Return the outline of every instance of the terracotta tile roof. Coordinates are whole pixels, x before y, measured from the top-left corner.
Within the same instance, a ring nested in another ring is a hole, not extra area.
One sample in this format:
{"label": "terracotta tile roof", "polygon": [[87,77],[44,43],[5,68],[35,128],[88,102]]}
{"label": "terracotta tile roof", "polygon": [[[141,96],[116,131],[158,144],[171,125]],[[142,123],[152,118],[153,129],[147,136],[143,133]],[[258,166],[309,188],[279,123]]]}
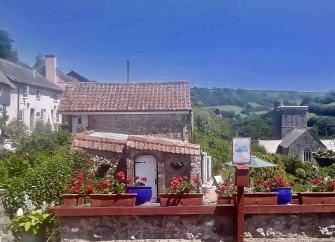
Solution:
{"label": "terracotta tile roof", "polygon": [[105,112],[128,111],[182,111],[191,110],[191,103],[189,82],[185,81],[177,81],[173,82],[160,82],[124,83],[79,83],[68,85],[65,90],[57,111],[64,112],[78,112],[82,111],[91,112]]}
{"label": "terracotta tile roof", "polygon": [[131,136],[131,134],[128,138],[127,146],[135,149],[144,150],[151,150],[171,153],[182,154],[196,155],[200,155],[200,145],[194,144],[193,144],[183,141],[166,139],[162,138],[157,138],[141,136]]}
{"label": "terracotta tile roof", "polygon": [[101,150],[110,151],[114,152],[121,153],[125,147],[128,147],[140,150],[150,150],[171,153],[177,154],[200,155],[200,145],[196,144],[192,144],[184,141],[167,139],[165,138],[160,138],[141,136],[126,135],[123,137],[118,137],[117,134],[109,136],[104,135],[99,137],[99,133],[89,132],[74,134],[74,139],[72,145],[73,147],[82,148]]}
{"label": "terracotta tile roof", "polygon": [[72,142],[72,147],[83,148],[100,150],[113,151],[111,152],[121,153],[127,142],[127,139],[100,137],[95,136],[91,136],[90,133],[79,133],[74,135],[73,144]]}

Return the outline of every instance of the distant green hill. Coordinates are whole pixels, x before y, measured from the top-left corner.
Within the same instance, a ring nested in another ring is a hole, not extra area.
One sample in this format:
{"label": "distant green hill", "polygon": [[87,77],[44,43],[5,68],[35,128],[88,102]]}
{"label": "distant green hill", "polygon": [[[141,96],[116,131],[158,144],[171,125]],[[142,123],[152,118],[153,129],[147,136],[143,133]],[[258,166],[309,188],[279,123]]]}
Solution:
{"label": "distant green hill", "polygon": [[298,105],[305,99],[312,99],[324,97],[324,93],[316,92],[283,91],[263,90],[247,90],[241,89],[219,88],[201,88],[195,87],[191,89],[192,103],[194,107],[232,105],[243,108],[252,109],[259,109],[268,110],[272,109],[274,101],[280,99],[285,101],[289,104],[293,104]]}
{"label": "distant green hill", "polygon": [[[333,95],[328,93],[314,92],[283,91],[263,90],[250,90],[222,88],[198,88],[196,87],[191,89],[191,93],[193,109],[195,113],[204,112],[214,114],[226,120],[234,135],[251,136],[249,137],[266,139],[272,137],[272,115],[273,105],[275,100],[283,100],[286,105],[298,105],[305,104],[310,106],[310,118],[307,123],[317,135],[321,137],[333,135],[332,131],[326,126],[332,124],[332,119],[335,127],[335,118],[328,115],[335,116],[335,91]],[[327,115],[327,117],[320,117],[320,115]]]}

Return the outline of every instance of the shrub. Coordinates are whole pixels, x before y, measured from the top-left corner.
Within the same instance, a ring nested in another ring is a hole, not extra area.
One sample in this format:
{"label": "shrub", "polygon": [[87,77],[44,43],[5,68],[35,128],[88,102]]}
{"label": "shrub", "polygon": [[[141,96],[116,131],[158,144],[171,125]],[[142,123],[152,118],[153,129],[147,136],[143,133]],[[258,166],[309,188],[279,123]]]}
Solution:
{"label": "shrub", "polygon": [[24,195],[26,194],[32,202],[34,206],[39,207],[44,202],[51,204],[59,204],[59,195],[63,193],[65,187],[68,180],[74,172],[76,165],[81,157],[77,156],[78,152],[73,153],[64,148],[59,150],[57,154],[51,155],[40,163],[39,165],[28,169],[23,175],[8,179],[7,183],[5,185],[6,191],[2,201],[6,212],[9,216],[13,216],[18,209],[25,206],[24,199]]}

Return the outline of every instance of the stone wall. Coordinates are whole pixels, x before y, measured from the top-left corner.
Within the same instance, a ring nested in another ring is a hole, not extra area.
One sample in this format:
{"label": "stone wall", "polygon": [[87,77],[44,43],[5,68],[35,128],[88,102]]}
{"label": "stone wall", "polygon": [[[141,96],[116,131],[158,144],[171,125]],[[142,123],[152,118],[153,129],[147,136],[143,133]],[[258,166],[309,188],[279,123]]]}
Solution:
{"label": "stone wall", "polygon": [[[160,137],[164,137],[176,139],[189,139],[189,133],[191,129],[191,114],[185,113],[186,114],[180,113],[182,114],[126,114],[104,115],[89,115],[88,124],[88,129],[93,130],[99,132],[104,132],[121,133],[133,135],[155,135]],[[185,127],[187,127],[188,132],[185,132]]]}
{"label": "stone wall", "polygon": [[[157,215],[155,216],[114,216],[80,217],[62,217],[60,220],[61,241],[66,242],[110,241],[121,241],[125,240],[142,241],[163,241],[170,240],[174,241],[191,240],[210,242],[224,241],[225,242],[235,241],[234,236],[234,218],[230,216],[210,215],[177,215],[163,216]],[[286,214],[256,215],[247,215],[245,221],[245,229],[244,238],[248,241],[335,241],[335,214],[304,214],[290,215]]]}
{"label": "stone wall", "polygon": [[[320,149],[324,149],[326,148],[324,144],[322,144],[320,140],[313,136],[310,132],[307,131],[305,132],[289,146],[288,155],[297,156],[301,159],[299,160],[304,160],[304,150],[307,148],[309,148],[311,152],[314,152]],[[314,159],[313,156],[312,159]]]}
{"label": "stone wall", "polygon": [[303,214],[291,215],[287,214],[277,215],[247,215],[245,222],[245,238],[261,238],[265,239],[276,238],[282,238],[293,239],[287,241],[293,241],[296,239],[304,239],[308,241],[319,238],[329,238],[328,242],[329,241],[335,241],[335,214],[327,213],[329,214]]}
{"label": "stone wall", "polygon": [[185,215],[183,216],[132,216],[88,217],[73,217],[63,218],[60,220],[61,228],[61,241],[66,242],[108,241],[121,240],[131,240],[136,241],[146,239],[151,239],[148,241],[164,241],[165,238],[174,241],[185,240],[196,240],[212,242],[222,241],[229,242],[234,242],[233,233],[233,225],[231,217],[204,215]]}
{"label": "stone wall", "polygon": [[6,231],[5,228],[9,221],[8,217],[6,217],[4,213],[4,209],[2,205],[2,197],[4,193],[4,190],[2,189],[0,189],[0,242],[10,242],[14,241],[14,239],[11,234],[11,233]]}

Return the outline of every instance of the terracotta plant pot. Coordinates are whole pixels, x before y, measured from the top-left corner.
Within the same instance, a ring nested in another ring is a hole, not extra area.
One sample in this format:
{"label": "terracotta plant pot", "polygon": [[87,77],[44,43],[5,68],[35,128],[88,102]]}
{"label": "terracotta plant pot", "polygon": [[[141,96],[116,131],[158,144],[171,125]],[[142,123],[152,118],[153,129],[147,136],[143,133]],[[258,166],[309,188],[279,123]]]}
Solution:
{"label": "terracotta plant pot", "polygon": [[188,194],[161,194],[159,195],[160,201],[160,206],[165,206],[163,207],[172,206],[187,206],[198,205],[202,205],[203,195],[202,193],[190,193]]}
{"label": "terracotta plant pot", "polygon": [[232,196],[219,196],[217,200],[217,204],[219,205],[230,204],[234,204],[234,201]]}
{"label": "terracotta plant pot", "polygon": [[78,205],[78,201],[79,195],[77,194],[62,194],[61,196],[63,200],[63,206],[66,207],[74,207]]}
{"label": "terracotta plant pot", "polygon": [[302,193],[298,193],[299,204],[304,204],[302,205],[311,204],[335,204],[335,192],[300,192]]}
{"label": "terracotta plant pot", "polygon": [[135,206],[136,197],[137,193],[125,193],[123,194],[91,194],[89,195],[91,199],[91,206],[94,207],[101,207],[120,206]]}
{"label": "terracotta plant pot", "polygon": [[[245,193],[244,196],[244,205],[276,205],[277,203],[277,193],[275,192],[257,192],[253,193]],[[233,197],[235,197],[234,200],[236,200],[236,195]]]}

